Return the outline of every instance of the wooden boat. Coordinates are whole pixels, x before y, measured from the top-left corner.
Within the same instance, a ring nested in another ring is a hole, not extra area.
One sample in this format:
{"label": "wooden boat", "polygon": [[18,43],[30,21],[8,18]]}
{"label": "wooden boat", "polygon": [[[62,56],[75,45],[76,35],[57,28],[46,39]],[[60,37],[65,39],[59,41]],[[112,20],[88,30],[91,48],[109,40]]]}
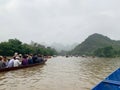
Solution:
{"label": "wooden boat", "polygon": [[2,72],[14,70],[26,68],[32,67],[40,65],[45,64],[45,63],[47,60],[42,61],[44,62],[34,64],[24,65],[17,67],[5,68],[0,69],[0,72]]}
{"label": "wooden boat", "polygon": [[97,85],[91,90],[120,90],[120,68],[119,68],[116,70],[107,77]]}

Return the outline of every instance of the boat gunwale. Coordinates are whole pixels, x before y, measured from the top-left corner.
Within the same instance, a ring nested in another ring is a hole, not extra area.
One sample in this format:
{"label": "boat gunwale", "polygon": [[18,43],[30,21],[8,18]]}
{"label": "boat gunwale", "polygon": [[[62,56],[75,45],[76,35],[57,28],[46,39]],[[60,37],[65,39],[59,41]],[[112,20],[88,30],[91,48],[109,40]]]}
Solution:
{"label": "boat gunwale", "polygon": [[15,70],[26,68],[27,68],[40,65],[45,64],[45,62],[48,60],[46,60],[40,63],[30,64],[26,65],[22,65],[18,67],[16,67],[4,68],[0,69],[0,72],[3,72]]}

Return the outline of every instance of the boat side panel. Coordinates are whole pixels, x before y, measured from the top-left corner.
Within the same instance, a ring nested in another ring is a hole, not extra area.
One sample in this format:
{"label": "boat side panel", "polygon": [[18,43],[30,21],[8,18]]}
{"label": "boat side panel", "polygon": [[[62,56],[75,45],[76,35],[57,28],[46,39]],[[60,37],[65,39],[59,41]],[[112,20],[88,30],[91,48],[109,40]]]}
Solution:
{"label": "boat side panel", "polygon": [[2,72],[14,70],[20,69],[27,68],[39,65],[44,64],[45,64],[46,61],[43,62],[34,64],[33,64],[21,66],[17,67],[7,68],[0,69],[0,72]]}
{"label": "boat side panel", "polygon": [[92,89],[93,90],[120,90],[120,86],[112,84],[101,82],[98,86]]}
{"label": "boat side panel", "polygon": [[106,80],[109,80],[120,81],[120,69],[117,69],[117,70],[107,77]]}
{"label": "boat side panel", "polygon": [[[120,68],[119,68],[112,73],[106,78],[101,82],[95,86],[92,90],[120,90],[120,85],[114,84],[113,83],[117,81],[117,83],[120,83]],[[106,80],[110,80],[114,82],[112,83],[113,82],[109,83],[103,82]]]}

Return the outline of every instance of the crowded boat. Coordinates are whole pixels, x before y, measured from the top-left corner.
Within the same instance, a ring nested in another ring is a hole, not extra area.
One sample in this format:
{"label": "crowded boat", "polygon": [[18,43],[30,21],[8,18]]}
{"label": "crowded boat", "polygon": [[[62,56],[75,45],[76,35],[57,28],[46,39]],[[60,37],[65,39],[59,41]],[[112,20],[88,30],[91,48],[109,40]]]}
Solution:
{"label": "crowded boat", "polygon": [[21,54],[15,53],[13,57],[12,58],[8,58],[5,56],[0,56],[0,69],[8,68],[17,67],[31,65],[43,62],[47,60],[46,56],[45,56],[38,54],[27,54],[23,55]]}

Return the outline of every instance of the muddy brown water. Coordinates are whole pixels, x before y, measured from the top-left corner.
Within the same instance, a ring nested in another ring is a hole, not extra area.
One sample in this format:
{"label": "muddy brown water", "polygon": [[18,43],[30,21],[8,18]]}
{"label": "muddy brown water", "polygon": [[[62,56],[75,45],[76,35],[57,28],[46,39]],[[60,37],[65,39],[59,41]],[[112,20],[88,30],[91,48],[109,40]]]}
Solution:
{"label": "muddy brown water", "polygon": [[18,70],[13,71],[5,72],[0,73],[0,90],[90,90],[97,84],[112,72],[118,68],[119,68],[120,64],[120,58],[93,58],[89,57],[85,58],[81,57],[67,57],[69,58],[59,56],[59,57],[52,58],[47,61],[45,65],[36,66],[36,67],[29,68]]}

